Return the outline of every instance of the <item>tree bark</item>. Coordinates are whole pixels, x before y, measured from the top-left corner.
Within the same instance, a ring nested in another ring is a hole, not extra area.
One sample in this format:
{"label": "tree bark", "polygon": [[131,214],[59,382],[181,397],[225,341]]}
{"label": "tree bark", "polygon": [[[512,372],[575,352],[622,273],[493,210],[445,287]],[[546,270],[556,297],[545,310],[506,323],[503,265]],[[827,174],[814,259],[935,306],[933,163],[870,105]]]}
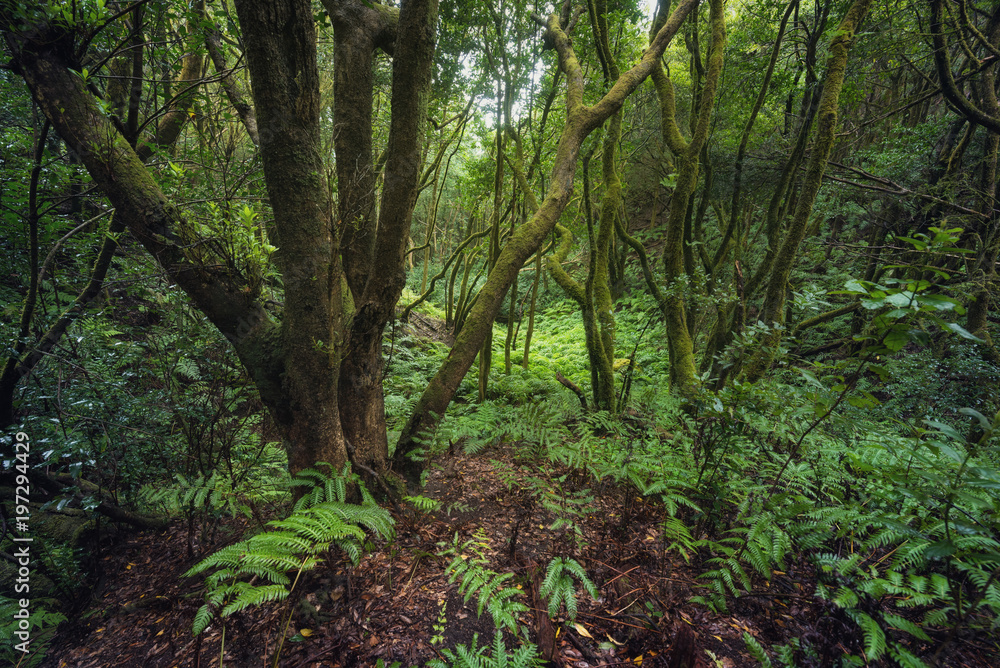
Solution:
{"label": "tree bark", "polygon": [[306,0],[237,0],[236,7],[242,28],[259,126],[260,148],[268,194],[274,214],[275,255],[284,285],[285,298],[277,352],[281,369],[279,396],[268,402],[288,448],[290,470],[294,472],[323,461],[339,469],[347,459],[338,407],[339,366],[344,347],[339,236],[334,227],[330,195],[325,184],[319,129],[320,100],[315,27],[310,3]]}
{"label": "tree bark", "polygon": [[546,197],[527,223],[515,231],[502,251],[450,353],[421,396],[401,434],[394,458],[394,467],[412,483],[418,482],[424,464],[411,457],[418,450],[418,435],[435,428],[486,337],[508,287],[521,267],[552,230],[571,197],[573,179],[581,145],[588,135],[621,107],[625,100],[648,76],[687,15],[696,4],[696,0],[681,0],[638,63],[619,78],[609,92],[592,107],[583,105],[583,73],[569,39],[560,26],[558,16],[552,15],[546,20],[536,16],[534,20],[545,27],[545,41],[554,45],[559,57],[560,67],[567,77],[566,107],[567,120],[557,146]]}
{"label": "tree bark", "polygon": [[785,321],[785,303],[788,281],[800,243],[804,237],[816,197],[822,184],[823,176],[836,136],[840,92],[843,86],[850,49],[872,0],[854,0],[844,16],[830,45],[826,75],[817,113],[817,129],[805,178],[788,231],[774,261],[774,267],[768,280],[761,317],[762,322],[772,326],[745,370],[747,378],[752,381],[759,379],[770,365],[781,338],[781,329]]}
{"label": "tree bark", "polygon": [[[363,288],[355,299],[355,310],[341,370],[340,412],[345,434],[353,446],[357,460],[380,473],[386,468],[387,451],[383,386],[382,336],[405,284],[404,262],[413,210],[416,202],[435,44],[438,0],[408,0],[399,12],[398,35],[394,49],[391,118],[384,182],[376,236]],[[351,251],[345,251],[345,262],[354,262]]]}

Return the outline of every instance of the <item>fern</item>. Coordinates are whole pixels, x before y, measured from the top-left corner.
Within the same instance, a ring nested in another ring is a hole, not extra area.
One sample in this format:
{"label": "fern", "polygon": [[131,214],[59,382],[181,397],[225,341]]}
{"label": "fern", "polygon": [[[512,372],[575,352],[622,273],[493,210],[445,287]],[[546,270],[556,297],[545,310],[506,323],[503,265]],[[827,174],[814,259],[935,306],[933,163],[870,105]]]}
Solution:
{"label": "fern", "polygon": [[215,514],[225,513],[231,516],[251,516],[253,506],[263,503],[277,503],[287,497],[284,472],[285,456],[278,444],[270,442],[260,445],[257,437],[251,435],[233,448],[234,468],[222,472],[215,470],[206,475],[200,473],[194,477],[175,474],[173,484],[149,484],[142,487],[139,492],[140,499],[144,505],[156,507],[172,515],[180,513],[190,514],[199,513]]}
{"label": "fern", "polygon": [[419,496],[404,496],[403,500],[412,505],[414,508],[423,513],[431,513],[437,511],[441,506],[441,502],[437,500],[417,495]]}
{"label": "fern", "polygon": [[686,525],[678,518],[668,514],[663,523],[664,537],[668,544],[667,550],[676,550],[684,558],[686,562],[690,561],[690,553],[693,553],[702,543],[694,539]]}
{"label": "fern", "polygon": [[496,627],[514,631],[517,627],[517,616],[530,610],[525,604],[516,599],[523,593],[518,589],[505,584],[514,577],[512,573],[499,574],[486,567],[486,560],[481,554],[471,557],[465,553],[471,548],[483,548],[482,540],[475,538],[463,544],[460,548],[456,545],[444,553],[455,553],[454,558],[447,568],[449,575],[449,583],[459,581],[459,593],[464,596],[464,602],[468,602],[473,596],[478,596],[477,615],[481,616],[484,610],[489,612]]}
{"label": "fern", "polygon": [[892,643],[889,648],[889,655],[898,663],[901,668],[928,668],[927,664],[915,656],[905,648],[896,643]]}
{"label": "fern", "polygon": [[502,634],[498,632],[495,636],[493,646],[478,647],[478,634],[474,635],[471,646],[459,645],[453,650],[449,649],[442,649],[441,654],[445,660],[434,659],[425,664],[425,668],[535,668],[545,664],[538,655],[536,647],[531,644],[524,645],[513,651],[508,650],[503,640]]}
{"label": "fern", "polygon": [[766,651],[760,643],[748,632],[744,632],[743,639],[746,647],[750,654],[759,664],[765,668],[772,668],[773,665]]}
{"label": "fern", "polygon": [[887,649],[885,633],[881,627],[872,617],[865,613],[855,610],[845,610],[846,614],[860,627],[863,633],[863,639],[865,651],[865,657],[870,661],[876,660],[884,654]]}
{"label": "fern", "polygon": [[[46,652],[58,625],[67,619],[64,614],[50,610],[49,606],[55,607],[57,603],[54,599],[32,599],[30,611],[23,608],[18,600],[0,596],[0,642],[0,657],[9,660],[9,665],[27,668],[37,666],[44,660]],[[15,617],[25,612],[29,613],[27,617]],[[30,637],[24,636],[27,631]]]}
{"label": "fern", "polygon": [[[393,521],[388,512],[369,501],[361,505],[345,504],[347,472],[346,468],[339,477],[339,481],[314,471],[308,473],[317,483],[313,490],[322,489],[319,494],[308,493],[309,503],[299,505],[287,519],[268,522],[270,530],[220,550],[195,565],[184,576],[188,577],[212,571],[206,577],[206,602],[194,617],[193,632],[196,636],[204,631],[216,615],[224,618],[249,607],[286,599],[295,585],[288,574],[294,572],[297,576],[321,563],[320,555],[335,545],[340,547],[354,565],[359,564],[366,530],[388,540],[393,534]],[[311,505],[313,499],[335,498]]]}
{"label": "fern", "polygon": [[550,618],[557,616],[561,607],[565,604],[568,618],[571,622],[575,620],[577,609],[576,590],[573,578],[578,580],[595,601],[599,598],[599,593],[595,585],[588,577],[584,568],[573,558],[565,559],[558,557],[550,562],[539,590],[540,595],[548,601],[548,610]]}

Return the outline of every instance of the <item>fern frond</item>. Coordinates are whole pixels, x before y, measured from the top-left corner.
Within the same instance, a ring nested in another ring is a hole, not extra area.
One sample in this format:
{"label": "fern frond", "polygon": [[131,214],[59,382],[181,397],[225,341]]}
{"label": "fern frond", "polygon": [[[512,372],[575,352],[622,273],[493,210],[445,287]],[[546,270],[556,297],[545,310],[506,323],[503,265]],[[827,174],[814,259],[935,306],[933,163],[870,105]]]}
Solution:
{"label": "fern frond", "polygon": [[889,655],[898,663],[901,668],[929,668],[927,664],[897,643],[892,643],[889,648]]}
{"label": "fern frond", "polygon": [[201,606],[195,616],[192,631],[195,636],[200,635],[209,625],[215,616],[210,603],[206,603]]}
{"label": "fern frond", "polygon": [[746,648],[751,655],[759,664],[765,668],[772,668],[772,663],[765,650],[757,640],[749,632],[744,632],[743,638]]}
{"label": "fern frond", "polygon": [[863,635],[864,649],[865,657],[870,661],[876,660],[886,652],[887,648],[885,634],[878,622],[867,614],[857,610],[845,610],[845,613],[861,628]]}
{"label": "fern frond", "polygon": [[254,606],[269,602],[283,600],[289,595],[289,591],[284,585],[277,585],[254,586],[244,590],[230,603],[224,607],[220,614],[225,617],[245,609],[250,606]]}
{"label": "fern frond", "polygon": [[918,625],[898,615],[891,613],[882,613],[882,618],[890,628],[901,630],[921,640],[929,642],[932,640],[925,631]]}
{"label": "fern frond", "polygon": [[[290,573],[311,570],[319,563],[318,555],[336,543],[355,565],[359,564],[366,534],[361,525],[383,537],[391,537],[393,530],[393,520],[386,510],[374,505],[358,506],[344,503],[342,499],[347,490],[335,482],[346,479],[347,468],[329,485],[325,484],[332,479],[312,469],[305,471],[304,478],[322,478],[323,482],[312,489],[313,496],[336,498],[296,510],[287,519],[268,522],[269,530],[210,555],[187,571],[186,576],[201,574],[214,569],[206,578],[206,603],[196,616],[193,628],[196,635],[204,631],[217,609],[225,617],[252,606],[284,599],[289,595]],[[256,585],[241,579],[253,577],[268,584]]]}
{"label": "fern frond", "polygon": [[548,610],[550,617],[555,617],[564,604],[569,619],[574,620],[577,613],[577,604],[574,577],[581,583],[594,600],[599,599],[599,593],[595,585],[588,577],[584,568],[575,559],[564,559],[560,557],[551,561],[547,569],[546,574],[539,588],[539,594],[548,601]]}

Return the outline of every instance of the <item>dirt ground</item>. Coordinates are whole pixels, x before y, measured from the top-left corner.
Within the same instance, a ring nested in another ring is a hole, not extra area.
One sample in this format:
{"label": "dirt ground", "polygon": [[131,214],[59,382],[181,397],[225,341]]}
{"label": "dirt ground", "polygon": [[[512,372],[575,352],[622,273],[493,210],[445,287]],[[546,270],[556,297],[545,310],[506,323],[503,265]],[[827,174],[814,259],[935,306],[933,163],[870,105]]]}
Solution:
{"label": "dirt ground", "polygon": [[[532,471],[530,462],[513,460],[509,450],[492,449],[472,457],[457,452],[435,462],[425,495],[441,501],[440,511],[428,515],[400,507],[394,511],[397,533],[394,542],[375,545],[355,569],[339,554],[299,583],[289,600],[231,616],[225,627],[225,666],[266,666],[282,636],[286,637],[278,665],[290,668],[375,666],[378,660],[418,666],[478,634],[480,645],[493,642],[494,628],[487,612],[477,617],[475,598],[466,603],[448,577],[443,549],[475,537],[494,571],[512,573],[530,611],[521,617],[524,632],[557,667],[598,666],[737,668],[759,665],[749,655],[743,637],[746,632],[766,646],[799,636],[818,649],[820,661],[802,665],[828,665],[842,653],[861,654],[851,626],[812,595],[815,585],[805,564],[778,575],[737,601],[727,615],[716,615],[688,601],[697,591],[696,575],[706,569],[693,558],[690,564],[662,540],[662,507],[618,489],[596,486],[590,511],[579,524],[580,532],[550,528],[554,519],[519,482]],[[178,522],[164,532],[133,534],[101,555],[103,576],[88,604],[58,631],[43,666],[49,667],[107,668],[116,666],[161,668],[219,666],[223,628],[217,620],[197,639],[190,633],[194,614],[202,603],[201,579],[181,576],[199,557],[239,539],[243,526],[229,525],[214,545],[197,545],[195,560],[188,556],[188,528]],[[537,573],[555,556],[576,557],[601,591],[596,601],[579,589],[579,612],[574,625],[538,610]],[[946,665],[980,667],[1000,665],[986,639],[964,638]],[[583,488],[590,483],[565,470],[567,487]],[[918,655],[931,647],[910,647]],[[509,647],[519,640],[508,635]]]}

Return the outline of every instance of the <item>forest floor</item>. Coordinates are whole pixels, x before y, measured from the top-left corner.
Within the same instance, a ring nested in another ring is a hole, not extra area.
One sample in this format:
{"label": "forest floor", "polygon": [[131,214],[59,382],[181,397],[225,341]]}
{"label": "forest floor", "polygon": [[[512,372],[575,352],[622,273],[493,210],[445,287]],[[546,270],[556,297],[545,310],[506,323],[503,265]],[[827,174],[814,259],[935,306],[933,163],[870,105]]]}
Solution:
{"label": "forest floor", "polygon": [[[860,654],[857,635],[833,609],[812,596],[816,586],[805,563],[792,565],[735,602],[729,614],[715,614],[688,601],[699,589],[695,578],[707,565],[687,562],[663,540],[663,507],[617,488],[594,488],[590,511],[578,522],[579,532],[549,529],[555,518],[526,493],[531,462],[514,458],[513,449],[496,446],[472,457],[456,451],[435,461],[424,495],[441,501],[440,511],[428,515],[401,507],[393,512],[397,533],[392,543],[375,545],[356,569],[337,557],[299,582],[289,602],[267,605],[230,617],[225,630],[226,667],[266,666],[282,634],[288,638],[279,664],[287,668],[373,666],[382,658],[386,665],[418,666],[478,634],[480,645],[492,643],[494,631],[488,612],[477,617],[475,597],[466,604],[445,570],[451,557],[439,556],[446,548],[473,538],[494,571],[512,573],[531,611],[521,617],[533,640],[561,667],[612,666],[734,668],[759,665],[748,654],[742,635],[749,633],[765,646],[794,637],[807,638],[830,666],[829,659],[846,653]],[[216,621],[198,638],[191,637],[192,620],[202,601],[202,579],[181,577],[199,558],[239,538],[244,527],[235,523],[218,529],[214,544],[203,544],[179,521],[165,531],[133,534],[100,556],[103,576],[89,603],[55,636],[43,666],[92,668],[127,667],[218,667],[223,627]],[[538,611],[537,574],[553,557],[573,555],[601,590],[596,602],[581,590],[576,624],[548,621],[548,614]],[[975,668],[999,665],[984,642],[964,637],[943,665]],[[567,470],[563,485],[582,488],[586,482]],[[932,647],[910,647],[920,655]],[[191,537],[196,557],[188,556]]]}

